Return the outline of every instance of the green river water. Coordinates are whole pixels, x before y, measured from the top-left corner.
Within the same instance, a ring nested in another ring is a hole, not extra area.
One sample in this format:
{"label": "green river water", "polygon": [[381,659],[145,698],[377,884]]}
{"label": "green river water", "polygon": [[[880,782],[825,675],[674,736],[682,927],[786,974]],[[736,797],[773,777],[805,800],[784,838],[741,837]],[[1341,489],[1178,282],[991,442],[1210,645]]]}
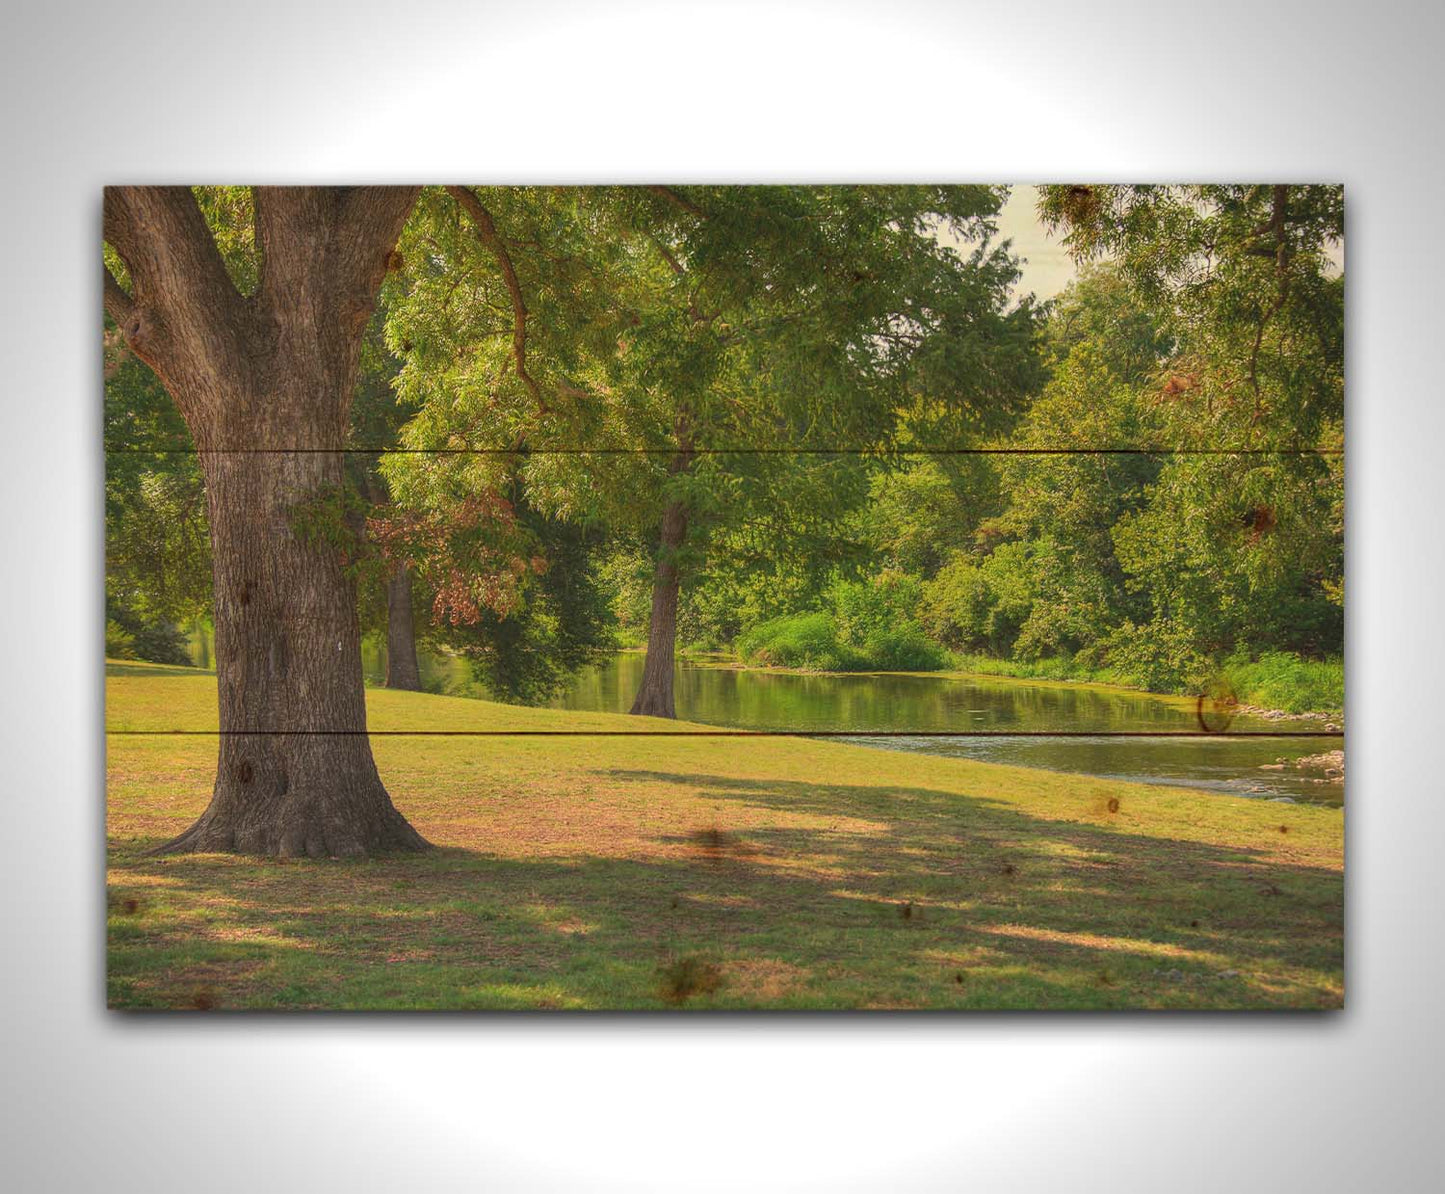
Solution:
{"label": "green river water", "polygon": [[[1344,802],[1343,782],[1320,782],[1319,773],[1265,766],[1342,747],[1342,736],[1278,737],[1279,731],[1319,730],[1321,721],[1276,721],[1240,714],[1224,735],[1105,737],[1120,733],[1187,735],[1200,727],[1189,702],[1103,686],[1044,683],[993,677],[914,674],[801,674],[736,668],[705,661],[682,660],[675,673],[677,716],[710,725],[771,730],[846,731],[867,745],[1116,778],[1338,805]],[[630,651],[584,671],[556,707],[626,713],[642,673],[644,655]],[[1027,737],[1042,732],[1060,736]]]}

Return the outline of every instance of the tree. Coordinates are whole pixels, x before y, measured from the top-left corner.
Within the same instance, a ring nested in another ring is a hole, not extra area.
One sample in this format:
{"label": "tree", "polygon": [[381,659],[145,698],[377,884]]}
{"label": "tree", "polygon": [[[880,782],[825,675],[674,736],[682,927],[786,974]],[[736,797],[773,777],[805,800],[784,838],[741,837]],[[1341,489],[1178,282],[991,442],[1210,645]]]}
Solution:
{"label": "tree", "polygon": [[1175,343],[1171,374],[1160,381],[1169,398],[1199,409],[1203,446],[1212,448],[1312,450],[1343,413],[1343,273],[1335,268],[1330,253],[1343,243],[1344,190],[1336,185],[1245,185],[1175,186],[1050,186],[1041,188],[1039,210],[1045,222],[1064,231],[1066,244],[1080,262],[1110,253],[1140,299],[1158,310]]}
{"label": "tree", "polygon": [[[352,405],[346,462],[348,477],[369,510],[358,514],[357,534],[364,536],[367,520],[384,516],[391,504],[390,490],[380,466],[383,453],[397,446],[399,429],[410,413],[397,400],[392,383],[399,364],[386,348],[383,332],[384,318],[380,311],[370,321],[363,341],[358,384]],[[369,631],[378,625],[384,629],[386,644],[385,687],[406,691],[422,690],[417,648],[415,576],[409,560],[382,560],[383,569],[380,577],[366,577],[378,583],[369,586],[363,605],[363,619]],[[373,613],[372,589],[380,588],[381,609]]]}
{"label": "tree", "polygon": [[903,466],[874,474],[866,505],[856,513],[857,536],[870,546],[876,562],[884,567],[932,579],[954,553],[971,547],[979,524],[996,513],[999,501],[997,470],[992,458],[985,455],[932,455],[926,453],[904,458]]}
{"label": "tree", "polygon": [[[378,775],[367,736],[354,584],[333,544],[296,532],[295,508],[339,489],[343,479],[342,457],[363,334],[399,234],[417,195],[414,188],[263,188],[222,197],[252,216],[221,223],[219,238],[190,188],[114,187],[104,194],[104,239],[111,252],[104,281],[105,308],[136,355],[153,369],[175,401],[197,449],[205,482],[212,550],[220,729],[217,771],[211,803],[195,825],[162,848],[321,857],[424,847],[426,843],[395,808]],[[227,255],[228,238],[250,243],[252,268],[238,269]]]}
{"label": "tree", "polygon": [[111,324],[106,335],[104,428],[105,446],[107,654],[181,665],[192,663],[179,627],[207,615],[210,609],[211,571],[203,479],[184,424],[154,373],[125,349],[119,331]]}
{"label": "tree", "polygon": [[[1028,304],[1006,310],[1017,266],[1005,248],[987,243],[1002,192],[980,187],[456,188],[428,197],[409,236],[407,294],[392,306],[391,343],[408,359],[399,382],[420,410],[405,434],[412,448],[485,448],[494,464],[461,451],[450,461],[401,457],[387,463],[399,485],[433,504],[446,491],[455,503],[496,484],[494,474],[511,468],[523,476],[531,503],[553,515],[600,521],[616,534],[646,539],[653,558],[648,654],[633,713],[673,717],[673,669],[681,593],[717,549],[747,543],[736,531],[769,521],[768,550],[780,555],[844,530],[849,492],[867,493],[857,452],[888,454],[906,421],[936,439],[976,430],[1027,393],[1033,374],[1034,313]],[[943,230],[980,246],[965,257],[941,242]]]}
{"label": "tree", "polygon": [[[827,561],[836,551],[818,551],[820,543],[845,537],[849,514],[866,492],[865,452],[888,456],[910,429],[933,443],[976,431],[1017,405],[1031,385],[1033,313],[1028,305],[1006,310],[1017,266],[1005,248],[988,244],[1003,192],[985,187],[792,187],[788,188],[695,188],[666,195],[682,214],[661,245],[664,336],[637,357],[648,380],[675,362],[668,385],[674,442],[660,518],[647,658],[633,713],[674,717],[672,690],[679,589],[732,527],[767,522],[770,552]],[[944,231],[978,247],[965,257],[941,242]],[[730,452],[736,446],[765,445],[783,452]]]}
{"label": "tree", "polygon": [[1344,234],[1344,190],[1336,185],[1249,185],[1052,187],[1043,190],[1039,210],[1065,232],[1076,257],[1111,253],[1139,299],[1158,308],[1175,345],[1151,388],[1168,430],[1167,443],[1187,450],[1167,456],[1142,508],[1121,518],[1113,533],[1116,554],[1151,607],[1148,625],[1125,629],[1111,649],[1119,659],[1133,655],[1135,670],[1181,676],[1192,661],[1197,676],[1228,654],[1274,647],[1317,654],[1339,651],[1343,633],[1343,555],[1344,277],[1337,256]]}
{"label": "tree", "polygon": [[1283,649],[1321,655],[1338,651],[1342,632],[1343,279],[1330,257],[1343,235],[1343,198],[1338,186],[1045,187],[1039,207],[1082,262],[1101,256],[1112,260],[1089,268],[1054,306],[1047,339],[1052,378],[1022,425],[1019,443],[1051,452],[1009,457],[998,466],[1007,509],[988,528],[1002,541],[954,558],[927,591],[925,621],[947,641],[1032,658],[1056,654],[1110,669],[1154,689],[1178,690],[1208,682],[1234,654]]}
{"label": "tree", "polygon": [[501,611],[495,603],[477,607],[475,619],[434,619],[428,640],[468,660],[474,676],[493,698],[526,704],[542,704],[566,689],[578,669],[599,659],[613,644],[613,620],[605,591],[598,582],[595,560],[599,537],[597,529],[545,517],[530,509],[520,497],[516,506],[516,519],[529,547],[544,565],[521,576],[514,601]]}

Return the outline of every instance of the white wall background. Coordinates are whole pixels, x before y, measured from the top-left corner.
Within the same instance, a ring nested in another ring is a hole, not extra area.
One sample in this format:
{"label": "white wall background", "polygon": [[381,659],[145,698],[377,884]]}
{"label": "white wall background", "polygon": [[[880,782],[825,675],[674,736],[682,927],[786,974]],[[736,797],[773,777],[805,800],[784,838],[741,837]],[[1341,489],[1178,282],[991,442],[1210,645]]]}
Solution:
{"label": "white wall background", "polygon": [[[272,1],[232,4],[51,2],[4,6],[1,382],[4,555],[0,704],[0,917],[4,990],[0,1179],[20,1191],[723,1190],[1421,1190],[1439,1188],[1444,781],[1439,750],[1442,429],[1439,254],[1442,174],[1438,9],[1396,0],[1164,5],[1155,0],[727,4]],[[1349,833],[1348,1008],[1343,1014],[903,1017],[143,1017],[105,1014],[102,987],[101,489],[98,239],[101,185],[119,181],[1188,180],[1344,180],[1350,217]]]}

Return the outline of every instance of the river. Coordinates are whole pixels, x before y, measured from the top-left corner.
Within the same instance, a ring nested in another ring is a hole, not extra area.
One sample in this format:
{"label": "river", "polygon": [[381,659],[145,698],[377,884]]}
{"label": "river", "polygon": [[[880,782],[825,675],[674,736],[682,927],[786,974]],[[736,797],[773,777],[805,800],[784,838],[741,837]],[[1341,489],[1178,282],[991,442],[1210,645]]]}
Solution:
{"label": "river", "polygon": [[[1341,747],[1341,737],[1288,738],[1275,734],[1320,727],[1317,721],[1273,721],[1245,714],[1235,718],[1228,734],[1216,736],[1104,737],[1117,733],[1173,734],[1198,730],[1194,708],[1186,701],[1102,686],[1032,682],[982,676],[803,674],[742,669],[707,661],[681,660],[676,671],[676,707],[679,718],[711,725],[772,730],[845,731],[862,735],[853,741],[883,749],[906,750],[1143,782],[1169,784],[1264,797],[1343,805],[1344,784],[1277,763]],[[643,655],[630,651],[584,671],[556,708],[627,712],[643,670]],[[889,737],[868,737],[868,731],[889,733]],[[983,730],[989,737],[966,737]],[[1066,736],[1032,737],[1041,732]]]}

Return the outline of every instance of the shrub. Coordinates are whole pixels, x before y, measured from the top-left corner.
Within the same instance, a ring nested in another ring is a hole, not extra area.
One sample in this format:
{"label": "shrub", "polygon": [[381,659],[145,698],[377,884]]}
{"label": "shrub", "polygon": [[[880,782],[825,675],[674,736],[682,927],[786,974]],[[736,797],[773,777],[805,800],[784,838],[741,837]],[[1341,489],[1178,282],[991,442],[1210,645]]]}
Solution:
{"label": "shrub", "polygon": [[947,646],[966,649],[979,649],[1002,655],[1010,653],[1036,602],[1031,546],[1019,543],[1003,544],[979,563],[960,552],[922,590],[918,613],[926,630]]}
{"label": "shrub", "polygon": [[124,659],[135,659],[134,637],[113,619],[107,619],[105,631],[105,654],[107,658]]}
{"label": "shrub", "polygon": [[940,645],[929,638],[922,625],[915,620],[909,620],[889,629],[878,632],[867,640],[863,652],[870,670],[907,671],[936,671],[948,666],[949,660],[948,654]]}
{"label": "shrub", "polygon": [[1129,682],[1151,691],[1165,693],[1198,693],[1217,676],[1217,668],[1197,647],[1190,632],[1174,623],[1157,621],[1141,625],[1128,621],[1110,636],[1106,644],[1107,659],[1114,671]]}
{"label": "shrub", "polygon": [[1112,669],[1095,667],[1089,654],[1081,652],[1071,657],[1063,655],[1030,660],[1019,660],[979,654],[957,653],[952,657],[952,666],[961,671],[979,674],[1063,682],[1075,681],[1105,683],[1128,686],[1132,684],[1131,680]]}
{"label": "shrub", "polygon": [[839,642],[836,620],[830,613],[819,612],[779,617],[763,623],[739,636],[735,645],[745,662],[762,665],[801,668],[826,671],[864,670],[866,663],[858,653]]}
{"label": "shrub", "polygon": [[135,659],[178,666],[192,666],[187,638],[177,627],[165,621],[148,621],[116,600],[107,598],[106,655],[113,658]]}
{"label": "shrub", "polygon": [[922,581],[918,578],[895,571],[887,571],[862,582],[838,581],[828,592],[841,642],[858,649],[876,637],[891,633],[904,624],[915,624],[922,592]]}
{"label": "shrub", "polygon": [[176,666],[193,666],[187,638],[176,626],[168,623],[154,623],[141,626],[134,634],[134,646],[137,657],[148,661]]}
{"label": "shrub", "polygon": [[747,631],[734,644],[741,658],[750,664],[835,672],[880,670],[901,671],[938,670],[948,665],[947,653],[929,638],[917,620],[907,620],[873,631],[860,646],[841,641],[837,618],[826,611],[775,618]]}
{"label": "shrub", "polygon": [[986,629],[993,604],[991,591],[981,569],[961,553],[947,564],[925,588],[920,613],[923,623],[932,634],[948,645],[959,648],[986,642],[989,636]]}

